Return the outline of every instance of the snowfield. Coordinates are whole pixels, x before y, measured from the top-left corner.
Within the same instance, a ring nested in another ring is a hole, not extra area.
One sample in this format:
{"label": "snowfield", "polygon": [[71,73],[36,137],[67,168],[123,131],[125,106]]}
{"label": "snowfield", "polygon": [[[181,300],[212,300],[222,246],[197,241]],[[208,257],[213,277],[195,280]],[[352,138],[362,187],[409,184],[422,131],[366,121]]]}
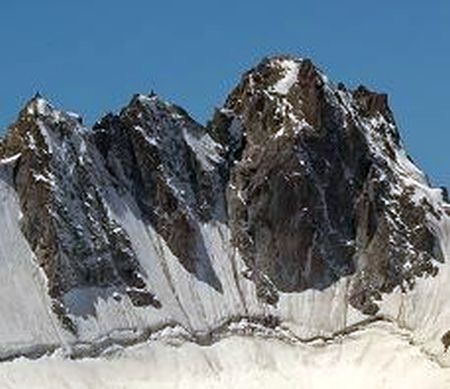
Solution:
{"label": "snowfield", "polygon": [[390,325],[376,323],[361,331],[326,344],[322,342],[306,345],[293,345],[278,340],[233,336],[222,340],[206,348],[192,343],[169,344],[160,341],[152,342],[128,349],[111,351],[111,355],[95,359],[72,361],[55,356],[33,361],[23,359],[8,363],[0,364],[0,385],[2,389],[109,389],[192,388],[247,388],[270,389],[275,388],[324,389],[329,387],[352,389],[398,388],[417,389],[447,389],[450,385],[450,370],[442,368],[422,353],[412,342],[409,334]]}

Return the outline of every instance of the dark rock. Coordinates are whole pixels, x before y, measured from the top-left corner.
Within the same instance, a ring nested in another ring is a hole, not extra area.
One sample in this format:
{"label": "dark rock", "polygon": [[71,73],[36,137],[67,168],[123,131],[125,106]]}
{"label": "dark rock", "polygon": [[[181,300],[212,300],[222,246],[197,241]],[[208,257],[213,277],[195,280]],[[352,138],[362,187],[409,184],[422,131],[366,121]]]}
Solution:
{"label": "dark rock", "polygon": [[442,342],[444,346],[445,352],[447,352],[449,347],[450,347],[450,331],[448,331],[442,336],[441,341]]}
{"label": "dark rock", "polygon": [[160,309],[162,306],[161,302],[157,300],[155,296],[152,293],[143,291],[135,290],[130,290],[126,292],[132,303],[137,307],[153,306],[155,308]]}
{"label": "dark rock", "polygon": [[169,105],[154,95],[149,97],[143,96],[135,96],[129,105],[118,116],[108,115],[94,127],[93,140],[104,157],[110,173],[117,178],[119,187],[126,188],[133,195],[141,212],[140,216],[162,236],[173,253],[187,270],[220,291],[222,287],[211,265],[199,227],[199,222],[204,222],[214,218],[220,218],[224,211],[220,209],[223,199],[214,195],[219,176],[215,171],[216,167],[211,161],[211,171],[204,168],[196,152],[189,143],[189,137],[199,137],[206,132],[189,117],[185,111],[178,107]]}
{"label": "dark rock", "polygon": [[[209,127],[216,140],[228,145],[229,184],[227,192],[229,221],[234,243],[238,247],[250,269],[259,296],[266,302],[277,303],[274,291],[297,292],[310,288],[323,289],[345,276],[353,275],[350,302],[369,315],[376,314],[381,293],[391,292],[398,285],[413,287],[415,277],[437,273],[431,259],[441,256],[436,251],[436,239],[427,225],[426,214],[432,211],[414,204],[407,187],[401,195],[392,193],[391,186],[400,180],[392,166],[396,163],[396,150],[399,146],[399,137],[386,95],[374,93],[361,86],[348,98],[356,114],[344,111],[342,97],[336,94],[316,67],[309,60],[297,61],[298,76],[285,97],[270,92],[272,87],[283,75],[280,65],[282,58],[267,60],[246,74]],[[367,133],[362,121],[378,117],[382,117],[372,135]],[[377,137],[384,152],[383,158],[374,152],[369,136]]]}
{"label": "dark rock", "polygon": [[[429,221],[441,219],[443,213],[428,200],[419,196],[413,185],[403,179],[400,137],[386,96],[361,87],[352,92],[341,83],[336,89],[310,60],[298,60],[284,56],[266,59],[245,75],[206,128],[198,124],[181,108],[164,102],[154,94],[147,96],[138,95],[118,114],[108,114],[90,131],[82,128],[80,118],[56,111],[38,96],[27,105],[5,139],[0,142],[0,159],[13,157],[12,181],[19,198],[23,215],[21,228],[46,276],[54,310],[66,329],[76,334],[73,317],[83,313],[64,298],[67,294],[89,288],[99,290],[97,298],[128,296],[135,306],[161,308],[162,304],[153,293],[133,247],[135,243],[110,210],[111,193],[130,202],[132,211],[145,225],[155,230],[185,270],[220,293],[223,287],[213,267],[204,236],[204,225],[220,223],[230,227],[233,244],[245,262],[246,268],[242,275],[255,284],[257,297],[266,304],[277,305],[281,294],[326,288],[345,277],[349,278],[348,301],[367,315],[376,315],[382,295],[398,287],[404,291],[414,288],[417,278],[437,275],[436,262],[444,258]],[[267,327],[277,327],[278,319],[269,316],[263,320]],[[95,300],[84,312],[95,313]]]}
{"label": "dark rock", "polygon": [[5,140],[5,157],[21,154],[14,169],[13,183],[19,197],[22,210],[21,228],[48,280],[49,293],[54,302],[53,309],[68,330],[75,332],[74,325],[69,316],[72,310],[77,311],[77,307],[65,306],[64,297],[70,291],[93,287],[104,288],[111,291],[124,289],[128,287],[145,288],[141,274],[145,274],[136,257],[129,237],[108,212],[103,191],[101,176],[104,172],[95,162],[95,152],[79,126],[79,122],[71,117],[56,111],[40,97],[36,97],[24,109]]}

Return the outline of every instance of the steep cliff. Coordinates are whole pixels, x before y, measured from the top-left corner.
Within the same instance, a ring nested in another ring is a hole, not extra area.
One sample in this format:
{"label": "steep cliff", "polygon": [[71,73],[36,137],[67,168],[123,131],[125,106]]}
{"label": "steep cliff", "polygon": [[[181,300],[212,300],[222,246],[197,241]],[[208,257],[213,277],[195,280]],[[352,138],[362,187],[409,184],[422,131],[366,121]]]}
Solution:
{"label": "steep cliff", "polygon": [[412,341],[443,363],[449,363],[445,349],[450,323],[450,304],[445,300],[450,290],[450,209],[443,189],[433,189],[405,152],[387,96],[359,87],[354,91],[333,83],[309,60],[284,56],[268,58],[246,73],[206,128],[196,122],[181,108],[164,101],[156,95],[136,95],[119,113],[107,115],[88,130],[77,115],[58,111],[38,95],[29,102],[0,144],[0,219],[3,225],[0,240],[0,311],[6,319],[0,325],[0,355],[4,360],[20,355],[36,356],[58,348],[73,356],[97,355],[112,345],[128,345],[156,337],[184,339],[206,346],[232,333],[263,334],[292,342],[328,341],[378,321],[410,331]]}

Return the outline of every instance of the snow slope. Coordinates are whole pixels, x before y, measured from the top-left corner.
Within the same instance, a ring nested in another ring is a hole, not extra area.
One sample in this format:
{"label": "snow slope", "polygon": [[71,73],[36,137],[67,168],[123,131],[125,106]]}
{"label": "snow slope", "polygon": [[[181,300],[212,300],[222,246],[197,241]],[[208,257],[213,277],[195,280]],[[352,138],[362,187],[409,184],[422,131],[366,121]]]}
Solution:
{"label": "snow slope", "polygon": [[429,359],[415,346],[410,344],[409,334],[386,325],[373,325],[360,332],[328,344],[293,345],[272,339],[233,336],[222,340],[212,346],[204,347],[191,343],[172,345],[159,341],[151,342],[103,357],[78,361],[67,361],[58,357],[46,358],[36,361],[19,360],[0,365],[1,388],[10,389],[107,389],[188,388],[255,388],[267,389],[276,387],[306,389],[323,389],[331,387],[344,387],[350,389],[406,388],[411,389],[444,389],[450,386],[450,371],[440,368],[438,364]]}
{"label": "snow slope", "polygon": [[[63,345],[58,322],[51,309],[51,304],[46,291],[45,277],[33,259],[33,254],[19,228],[20,211],[14,190],[8,184],[8,178],[2,177],[0,181],[0,220],[2,224],[2,238],[0,248],[0,305],[1,309],[0,332],[0,358],[5,358],[18,352],[37,352]],[[8,174],[3,170],[0,174]]]}

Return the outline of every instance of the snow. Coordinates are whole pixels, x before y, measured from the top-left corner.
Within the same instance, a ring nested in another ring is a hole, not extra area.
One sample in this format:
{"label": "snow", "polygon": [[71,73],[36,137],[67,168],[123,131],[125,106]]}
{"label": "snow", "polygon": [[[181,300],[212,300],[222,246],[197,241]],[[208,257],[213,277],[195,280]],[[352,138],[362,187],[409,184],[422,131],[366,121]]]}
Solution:
{"label": "snow", "polygon": [[0,164],[5,165],[12,164],[16,162],[21,156],[21,153],[18,153],[10,157],[2,159],[0,159]]}
{"label": "snow", "polygon": [[146,133],[142,127],[140,126],[135,126],[134,129],[139,132],[150,145],[154,146],[158,146],[158,141],[156,137],[152,137],[146,134]]}
{"label": "snow", "polygon": [[33,174],[33,177],[36,182],[43,182],[53,187],[55,187],[55,184],[53,179],[45,176],[41,174]]}
{"label": "snow", "polygon": [[47,116],[52,114],[55,112],[51,104],[41,97],[36,97],[29,103],[26,109],[27,114],[32,115],[43,116]]}
{"label": "snow", "polygon": [[45,140],[47,147],[49,153],[52,154],[53,152],[53,146],[52,148],[53,141],[51,136],[47,128],[42,121],[39,120],[37,121],[38,127]]}
{"label": "snow", "polygon": [[49,109],[50,108],[48,102],[41,98],[38,98],[36,101],[36,109],[38,114],[44,115]]}
{"label": "snow", "polygon": [[434,263],[440,269],[436,277],[417,278],[415,288],[407,293],[403,293],[399,290],[383,297],[382,313],[396,319],[402,327],[410,329],[422,348],[430,355],[434,355],[441,364],[448,366],[450,362],[450,355],[443,352],[443,346],[441,342],[441,336],[450,330],[450,306],[448,302],[448,297],[450,290],[450,217],[443,215],[440,221],[435,221],[434,230],[437,234],[445,257],[444,263]]}
{"label": "snow", "polygon": [[67,117],[69,117],[71,119],[79,122],[81,120],[81,116],[78,114],[74,112],[69,112],[71,111],[67,112],[66,113]]}
{"label": "snow", "polygon": [[292,87],[298,79],[298,74],[300,65],[297,61],[293,60],[289,60],[281,60],[278,64],[281,68],[283,73],[283,77],[272,87],[272,91],[281,95],[287,95]]}
{"label": "snow", "polygon": [[8,171],[3,168],[0,172],[0,210],[1,232],[0,257],[0,313],[1,317],[0,324],[0,358],[4,357],[19,351],[31,351],[42,346],[49,347],[60,346],[64,344],[58,322],[50,309],[51,303],[46,290],[46,281],[43,273],[37,265],[27,242],[21,233],[19,225],[20,209],[15,193],[8,184]]}
{"label": "snow", "polygon": [[183,128],[183,135],[186,142],[191,149],[196,155],[200,162],[202,166],[206,171],[210,171],[215,168],[214,164],[220,163],[222,159],[219,153],[220,149],[220,145],[211,138],[209,134],[203,134],[199,136],[193,133],[188,128]]}
{"label": "snow", "polygon": [[276,139],[283,136],[285,133],[285,128],[283,127],[275,133],[274,138],[275,139]]}
{"label": "snow", "polygon": [[450,384],[450,372],[439,367],[410,342],[406,333],[384,326],[374,326],[351,336],[336,340],[328,344],[294,345],[273,339],[230,336],[206,348],[186,341],[172,344],[161,341],[152,341],[130,349],[112,348],[109,354],[97,359],[88,359],[75,361],[56,356],[33,361],[23,359],[0,365],[0,386],[6,389],[98,389],[197,388],[220,389],[224,388],[269,389],[277,387],[289,389],[325,389],[331,387],[353,389],[407,388],[412,389],[447,389]]}
{"label": "snow", "polygon": [[36,148],[37,148],[35,139],[31,133],[27,133],[27,142],[30,149],[31,150],[36,150]]}

